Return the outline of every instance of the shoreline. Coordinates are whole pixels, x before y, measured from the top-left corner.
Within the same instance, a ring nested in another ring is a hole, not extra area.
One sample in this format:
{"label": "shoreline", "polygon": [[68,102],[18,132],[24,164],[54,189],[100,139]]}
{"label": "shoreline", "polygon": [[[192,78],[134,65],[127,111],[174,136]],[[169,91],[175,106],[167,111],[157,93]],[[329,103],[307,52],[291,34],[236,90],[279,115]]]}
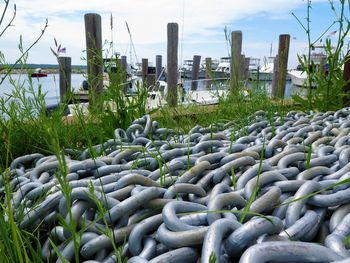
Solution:
{"label": "shoreline", "polygon": [[[11,72],[11,74],[30,74],[36,71],[35,70],[34,68],[30,68],[28,69],[13,69]],[[44,68],[43,67],[42,72],[49,74],[59,74],[59,69],[57,68]],[[72,68],[72,74],[87,74],[87,70],[78,68]],[[6,69],[2,69],[1,71],[0,69],[0,74],[4,74],[6,73]]]}

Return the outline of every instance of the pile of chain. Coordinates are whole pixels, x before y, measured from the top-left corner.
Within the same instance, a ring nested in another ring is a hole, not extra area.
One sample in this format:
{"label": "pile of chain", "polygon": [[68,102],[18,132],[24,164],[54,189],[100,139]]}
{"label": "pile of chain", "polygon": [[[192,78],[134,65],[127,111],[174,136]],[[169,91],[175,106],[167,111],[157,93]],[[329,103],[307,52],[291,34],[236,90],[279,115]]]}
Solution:
{"label": "pile of chain", "polygon": [[[116,248],[124,244],[124,249],[119,253],[129,258],[129,262],[231,262],[349,262],[350,253],[348,241],[350,230],[350,107],[335,112],[315,113],[290,112],[282,117],[277,113],[270,117],[263,111],[256,112],[251,118],[251,125],[237,130],[231,127],[232,123],[205,128],[196,125],[188,134],[178,134],[173,130],[162,128],[147,115],[137,120],[126,130],[116,129],[115,138],[95,147],[93,151],[100,157],[91,158],[91,149],[81,152],[77,161],[67,155],[64,160],[38,154],[23,156],[13,161],[7,175],[11,177],[8,185],[13,191],[12,204],[16,219],[21,228],[29,230],[38,227],[50,230],[46,240],[42,245],[42,256],[44,260],[74,261],[76,256],[83,262],[117,262]],[[79,255],[75,255],[77,241],[79,245]],[[56,256],[57,248],[62,256]],[[4,194],[3,181],[0,182]]]}

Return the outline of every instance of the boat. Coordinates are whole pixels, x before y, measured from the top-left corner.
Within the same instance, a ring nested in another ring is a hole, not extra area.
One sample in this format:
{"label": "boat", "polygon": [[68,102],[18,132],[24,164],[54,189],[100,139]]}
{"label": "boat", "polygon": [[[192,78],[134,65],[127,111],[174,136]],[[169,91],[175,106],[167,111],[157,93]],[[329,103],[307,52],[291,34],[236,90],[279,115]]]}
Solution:
{"label": "boat", "polygon": [[188,79],[192,78],[192,72],[193,64],[193,60],[184,60],[184,62],[182,66],[181,66],[179,70],[179,74],[181,78]]}
{"label": "boat", "polygon": [[270,57],[264,58],[264,62],[263,66],[260,67],[260,65],[255,69],[249,72],[249,78],[254,81],[258,81],[256,80],[263,81],[272,81],[273,77],[273,75],[274,61],[275,57],[271,56]]}
{"label": "boat", "polygon": [[[228,94],[228,89],[204,90],[185,90],[182,83],[178,83],[177,87],[178,103],[180,105],[187,105],[191,104],[204,105],[211,105],[219,103],[219,98]],[[148,88],[148,98],[146,106],[149,110],[155,109],[167,105],[166,99],[168,92],[168,87],[166,81],[159,81],[154,85],[153,85]]]}
{"label": "boat", "polygon": [[249,80],[252,80],[254,75],[256,75],[260,68],[260,59],[258,58],[250,58],[249,61],[248,72],[248,76]]}
{"label": "boat", "polygon": [[[308,74],[304,71],[301,65],[298,65],[296,69],[291,69],[293,70],[288,71],[288,75],[291,77],[291,81],[294,86],[299,87],[305,87],[309,85],[309,83],[307,83],[308,78]],[[312,82],[310,86],[315,87],[315,86]]]}
{"label": "boat", "polygon": [[[219,60],[215,59],[212,59],[211,62],[210,66],[210,70],[212,71],[216,70],[219,64]],[[201,69],[203,69],[205,71],[207,68],[205,59],[201,64]]]}
{"label": "boat", "polygon": [[41,68],[39,68],[35,69],[35,71],[33,73],[32,72],[30,76],[33,78],[34,77],[38,78],[43,77],[47,77],[48,74],[44,72],[43,72]]}
{"label": "boat", "polygon": [[[185,90],[183,83],[177,83],[177,89],[178,105],[187,105],[191,104],[204,105],[218,104],[220,98],[228,94],[228,89],[202,90]],[[147,87],[147,100],[145,105],[147,110],[153,110],[167,105],[167,101],[168,87],[167,82],[160,78],[155,84]],[[72,101],[72,103],[68,105],[69,113],[71,115],[75,115],[79,112],[87,112],[89,103],[89,90],[85,88],[75,92],[74,93],[76,99]],[[133,98],[136,96],[138,87],[142,86],[142,78],[141,78],[134,75],[128,78],[127,83],[121,84],[126,86],[125,93],[129,100],[133,102]],[[112,110],[116,107],[112,102],[106,102]],[[110,88],[106,84],[105,89]]]}
{"label": "boat", "polygon": [[[308,74],[303,68],[300,64],[296,67],[298,68],[288,71],[288,75],[290,76],[292,84],[297,87],[307,87],[311,84],[308,83]],[[317,71],[320,67],[324,67],[325,62],[327,57],[325,53],[324,52],[324,46],[315,46],[312,53],[311,54],[310,58],[312,62],[316,65],[316,69]],[[316,84],[312,82],[310,87],[316,87]]]}
{"label": "boat", "polygon": [[213,78],[217,79],[220,78],[229,78],[230,76],[230,64],[231,58],[229,57],[223,57],[219,59],[221,60],[220,61],[217,67],[213,72],[212,70]]}
{"label": "boat", "polygon": [[[136,93],[138,87],[142,82],[142,78],[138,76],[134,75],[128,75],[125,83],[119,84],[125,88],[123,88],[125,93],[128,94]],[[78,90],[75,90],[73,93],[75,100],[81,102],[88,102],[89,100],[89,92],[88,81],[84,80],[81,84]],[[106,90],[109,88],[109,79],[108,74],[104,73],[103,76],[103,89]]]}
{"label": "boat", "polygon": [[[193,60],[184,60],[184,64],[182,66],[179,70],[179,76],[183,79],[192,79],[192,78]],[[198,75],[198,79],[204,79],[206,76],[206,72],[205,65],[201,64],[199,70]]]}

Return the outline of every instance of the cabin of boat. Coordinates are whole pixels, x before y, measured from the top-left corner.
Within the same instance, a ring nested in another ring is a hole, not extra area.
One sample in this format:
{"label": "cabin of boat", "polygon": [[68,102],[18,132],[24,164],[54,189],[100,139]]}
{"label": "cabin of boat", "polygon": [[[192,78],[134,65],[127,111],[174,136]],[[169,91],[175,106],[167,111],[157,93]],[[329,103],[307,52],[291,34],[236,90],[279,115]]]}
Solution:
{"label": "cabin of boat", "polygon": [[193,60],[184,60],[183,64],[179,69],[179,73],[181,78],[191,78],[192,76]]}
{"label": "cabin of boat", "polygon": [[[327,60],[327,56],[324,51],[324,46],[314,46],[310,58],[314,65],[315,65],[315,69],[313,70],[321,70],[325,72],[326,74],[329,65],[327,65],[326,60]],[[294,86],[301,87],[305,87],[310,86],[310,83],[308,83],[308,75],[301,65],[298,65],[297,68],[289,71],[288,74],[291,78],[292,83]],[[310,87],[316,87],[316,84],[312,82]]]}

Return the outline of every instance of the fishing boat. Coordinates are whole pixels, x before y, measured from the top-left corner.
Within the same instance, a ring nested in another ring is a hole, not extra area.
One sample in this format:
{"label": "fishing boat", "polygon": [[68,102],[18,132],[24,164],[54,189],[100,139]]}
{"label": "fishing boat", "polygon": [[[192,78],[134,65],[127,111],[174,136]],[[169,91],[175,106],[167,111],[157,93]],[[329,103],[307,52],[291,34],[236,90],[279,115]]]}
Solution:
{"label": "fishing boat", "polygon": [[[290,77],[293,85],[297,87],[307,87],[309,86],[308,79],[308,74],[303,68],[300,64],[296,67],[298,68],[288,71],[288,74]],[[312,53],[311,54],[310,58],[312,62],[316,65],[316,70],[319,70],[322,66],[322,71],[324,66],[326,66],[325,62],[327,57],[324,51],[324,46],[315,46]],[[312,82],[310,87],[316,87],[316,84]]]}
{"label": "fishing boat", "polygon": [[249,72],[249,78],[254,81],[258,81],[256,80],[263,81],[272,81],[273,77],[274,59],[276,58],[271,56],[264,59],[264,63],[260,68],[260,64],[256,70],[252,71]]}
{"label": "fishing boat", "polygon": [[[294,86],[299,87],[304,87],[310,85],[307,83],[308,75],[303,69],[301,65],[298,65],[296,69],[291,69],[293,70],[288,71],[288,75],[291,77],[291,81]],[[316,86],[312,84],[310,84],[313,86]]]}
{"label": "fishing boat", "polygon": [[[179,76],[183,79],[191,79],[192,77],[193,71],[192,73],[193,67],[193,60],[184,60],[184,63],[179,70]],[[205,64],[201,64],[199,70],[198,75],[198,79],[202,79],[206,77],[206,71]]]}
{"label": "fishing boat", "polygon": [[184,60],[183,64],[180,68],[179,70],[179,74],[181,78],[190,79],[192,76],[193,60]]}
{"label": "fishing boat", "polygon": [[[211,60],[210,66],[210,70],[213,71],[215,71],[217,68],[219,64],[219,60],[215,59]],[[207,68],[205,59],[201,64],[201,68],[204,72]]]}
{"label": "fishing boat", "polygon": [[[124,92],[128,94],[130,93],[134,93],[138,90],[137,89],[142,82],[142,78],[138,76],[134,75],[130,75],[132,76],[127,76],[126,82],[120,84],[123,88]],[[88,102],[89,100],[89,93],[90,95],[88,81],[84,80],[80,85],[79,89],[74,91],[73,94],[75,98],[76,101],[83,102]],[[108,74],[104,73],[103,78],[103,89],[106,90],[108,89],[110,84]]]}
{"label": "fishing boat", "polygon": [[[220,98],[227,95],[228,91],[227,89],[203,90],[196,90],[194,91],[185,89],[182,83],[177,83],[177,89],[178,105],[188,105],[192,104],[203,105],[208,105],[217,104]],[[155,84],[147,87],[147,98],[145,106],[147,110],[152,110],[166,106],[168,104],[166,99],[168,95],[168,86],[166,81],[162,80],[158,80]],[[87,112],[89,103],[89,91],[82,89],[74,93],[78,99],[73,103],[68,105],[69,115],[75,115],[79,112]],[[142,78],[135,76],[129,78],[127,83],[119,84],[125,87],[125,94],[129,99],[127,100],[132,102],[134,97],[136,100],[137,92],[137,88],[142,87]],[[112,110],[116,107],[112,102],[106,102]],[[108,90],[108,85],[104,87]]]}
{"label": "fishing boat", "polygon": [[[203,90],[186,90],[182,83],[177,83],[177,90],[178,104],[181,105],[197,104],[198,105],[211,105],[219,103],[219,99],[223,96],[227,95],[228,89]],[[168,92],[168,84],[164,81],[159,81],[154,85],[153,85],[148,88],[148,98],[146,106],[149,109],[155,109],[167,105],[166,99]]]}
{"label": "fishing boat", "polygon": [[220,61],[217,67],[213,72],[212,70],[213,76],[213,78],[229,78],[230,76],[230,64],[231,58],[229,57],[223,57],[219,59],[221,60]]}
{"label": "fishing boat", "polygon": [[47,77],[48,74],[44,72],[43,72],[41,68],[39,68],[35,69],[35,71],[33,73],[32,72],[30,76],[33,78],[34,77],[38,78],[43,77]]}
{"label": "fishing boat", "polygon": [[256,76],[256,75],[260,68],[260,59],[258,58],[250,58],[249,61],[248,72],[249,80],[253,80],[253,77]]}

